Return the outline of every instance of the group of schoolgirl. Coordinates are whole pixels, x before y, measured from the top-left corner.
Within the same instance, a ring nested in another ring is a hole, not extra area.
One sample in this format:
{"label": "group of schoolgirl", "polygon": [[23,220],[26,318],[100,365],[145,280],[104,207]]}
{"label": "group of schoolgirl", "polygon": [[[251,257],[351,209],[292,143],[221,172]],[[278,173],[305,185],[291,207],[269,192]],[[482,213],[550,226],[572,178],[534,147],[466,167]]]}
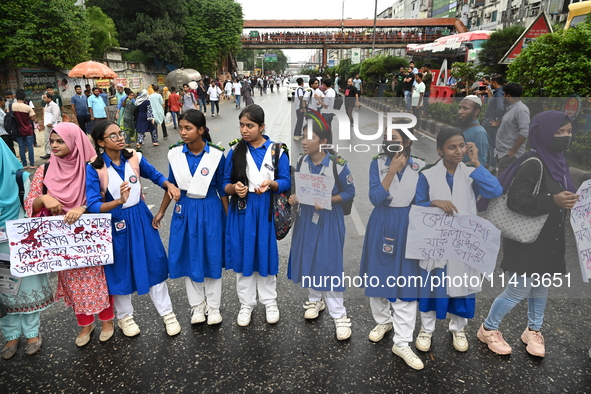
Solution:
{"label": "group of schoolgirl", "polygon": [[[411,141],[406,134],[393,129],[391,139],[384,133],[383,152],[372,159],[369,179],[370,185],[369,198],[374,207],[368,222],[362,253],[359,276],[378,277],[381,284],[387,283],[388,277],[407,278],[422,276],[451,274],[452,265],[455,275],[474,274],[463,262],[410,260],[404,257],[411,205],[439,207],[449,215],[460,210],[476,213],[476,200],[480,194],[486,198],[495,198],[503,192],[495,177],[478,163],[477,148],[473,143],[465,143],[462,133],[454,128],[438,134],[437,149],[441,159],[434,165],[426,168],[424,161],[410,155]],[[350,322],[343,304],[344,286],[336,289],[325,283],[305,282],[302,278],[342,277],[343,271],[343,251],[345,231],[342,203],[352,199],[354,195],[353,180],[345,163],[335,182],[332,200],[332,210],[322,210],[319,206],[301,205],[294,226],[288,272],[288,278],[309,288],[309,300],[304,306],[306,319],[314,319],[328,306],[330,315],[335,319],[337,339],[346,339],[351,335]],[[370,307],[377,326],[369,333],[369,340],[378,342],[394,327],[394,344],[392,351],[413,368],[422,369],[425,365],[409,346],[413,338],[417,306],[420,311],[422,327],[414,346],[423,351],[429,351],[436,319],[445,319],[448,313],[452,316],[449,328],[453,335],[453,346],[459,351],[467,351],[468,345],[464,328],[474,315],[476,289],[421,288],[417,287],[378,286],[366,288],[365,293],[370,299]],[[333,177],[331,161],[335,156],[319,147],[332,143],[331,133],[320,124],[313,123],[313,139],[306,138],[301,141],[304,155],[297,163],[296,171]],[[474,166],[469,168],[462,161],[466,153]],[[292,195],[290,201],[294,206],[297,202],[297,197]]]}
{"label": "group of schoolgirl", "polygon": [[[113,335],[115,313],[118,326],[126,336],[139,335],[140,329],[135,321],[131,293],[149,294],[164,323],[168,336],[181,332],[168,292],[166,279],[185,277],[188,299],[192,308],[191,323],[219,324],[223,320],[220,313],[222,268],[235,270],[237,277],[237,292],[241,305],[237,323],[242,326],[249,325],[258,290],[259,301],[266,306],[266,321],[272,325],[279,320],[276,287],[279,260],[274,225],[270,218],[271,194],[290,191],[291,185],[289,160],[284,144],[274,144],[264,133],[264,112],[259,105],[250,105],[239,114],[241,139],[232,142],[233,149],[224,157],[224,149],[212,143],[203,113],[191,109],[179,117],[179,133],[183,141],[169,149],[169,179],[154,168],[139,152],[125,149],[125,135],[117,124],[109,121],[97,122],[92,131],[94,147],[79,127],[69,122],[55,127],[50,137],[52,156],[48,164],[37,171],[27,193],[24,206],[28,217],[64,215],[64,222],[73,223],[84,213],[110,213],[112,223],[114,264],[58,272],[56,299],[64,299],[67,305],[72,306],[81,330],[75,344],[82,347],[88,343],[95,328],[95,313],[102,323],[99,341],[108,341]],[[23,283],[36,281],[30,287],[20,286],[24,291],[45,296],[41,301],[29,296],[32,306],[22,306],[22,294],[13,297],[1,295],[9,315],[0,320],[7,343],[1,353],[5,360],[15,355],[22,334],[32,341],[27,347],[37,352],[42,344],[39,330],[39,313],[54,301],[45,274],[23,278]],[[144,201],[140,180],[143,176],[166,190],[158,214],[153,217]],[[172,200],[174,200],[168,258],[158,232],[160,222]],[[19,168],[18,160],[2,168],[13,180]],[[24,216],[16,207],[10,217],[2,217],[2,222]],[[13,181],[10,189],[12,206],[19,199]],[[31,322],[22,316],[36,312]],[[18,304],[20,308],[8,308]]]}

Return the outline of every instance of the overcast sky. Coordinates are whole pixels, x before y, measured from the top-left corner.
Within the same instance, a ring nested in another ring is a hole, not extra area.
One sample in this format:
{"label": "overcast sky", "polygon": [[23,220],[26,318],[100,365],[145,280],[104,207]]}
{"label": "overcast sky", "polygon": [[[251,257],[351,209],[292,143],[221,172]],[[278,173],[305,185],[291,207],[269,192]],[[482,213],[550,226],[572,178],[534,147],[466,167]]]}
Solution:
{"label": "overcast sky", "polygon": [[[344,3],[344,18],[364,19],[363,18],[373,19],[375,6],[375,1],[368,0],[364,1],[356,0],[307,0],[283,1],[275,3],[271,3],[260,0],[235,0],[243,6],[244,19],[340,19],[342,16],[343,5]],[[293,61],[307,61],[312,51],[304,50],[285,50],[285,54]],[[378,14],[393,4],[394,0],[378,0]]]}

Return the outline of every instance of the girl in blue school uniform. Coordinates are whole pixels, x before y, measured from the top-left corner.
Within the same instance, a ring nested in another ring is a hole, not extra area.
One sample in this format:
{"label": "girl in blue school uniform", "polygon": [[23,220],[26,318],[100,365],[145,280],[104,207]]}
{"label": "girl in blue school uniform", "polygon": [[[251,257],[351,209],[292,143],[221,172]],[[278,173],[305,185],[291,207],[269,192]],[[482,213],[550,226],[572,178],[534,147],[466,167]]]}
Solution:
{"label": "girl in blue school uniform", "polygon": [[168,277],[168,260],[161,240],[157,230],[152,227],[152,215],[143,199],[140,177],[147,178],[159,186],[167,189],[170,197],[176,200],[180,197],[180,191],[159,172],[138,152],[125,149],[125,135],[116,123],[109,121],[102,121],[95,124],[91,135],[98,155],[87,166],[86,192],[88,211],[92,213],[111,213],[114,257],[114,264],[105,265],[105,273],[110,294],[114,295],[114,304],[118,320],[118,326],[126,336],[134,336],[139,334],[140,330],[133,317],[134,310],[131,301],[131,294],[137,291],[139,295],[149,293],[153,302],[164,321],[168,335],[172,336],[180,333],[180,326],[173,311],[166,281]]}
{"label": "girl in blue school uniform", "polygon": [[425,368],[423,362],[412,350],[408,344],[412,341],[415,325],[419,291],[412,278],[417,278],[420,274],[418,260],[405,259],[407,234],[410,208],[415,199],[415,194],[419,178],[419,171],[426,165],[423,160],[410,156],[412,142],[407,135],[393,129],[390,140],[385,132],[382,153],[373,158],[370,166],[369,181],[369,198],[374,207],[368,222],[364,243],[360,267],[360,277],[379,277],[379,284],[375,286],[367,286],[364,294],[370,298],[370,307],[377,326],[369,333],[369,339],[374,342],[380,341],[386,333],[394,328],[394,334],[392,352],[402,358],[411,367],[418,370]]}
{"label": "girl in blue school uniform", "polygon": [[[171,279],[185,277],[187,295],[192,309],[191,324],[204,322],[207,315],[207,324],[212,325],[221,323],[222,317],[219,310],[221,301],[222,283],[222,269],[224,265],[224,226],[228,205],[228,198],[223,187],[223,181],[225,165],[224,149],[212,143],[204,114],[199,111],[192,109],[179,116],[179,131],[182,141],[171,147],[168,154],[169,166],[169,181],[181,189],[181,197],[175,204],[171,222],[169,246],[169,272]],[[153,221],[154,228],[159,228],[161,220],[171,201],[169,194],[165,192],[160,209]]]}
{"label": "girl in blue school uniform", "polygon": [[[422,171],[420,175],[415,198],[416,205],[441,208],[447,215],[452,216],[460,210],[476,214],[476,200],[480,194],[485,198],[491,199],[500,196],[503,190],[497,179],[481,165],[478,159],[478,150],[475,144],[471,142],[466,143],[462,132],[451,127],[439,133],[437,137],[437,150],[441,158],[436,164]],[[452,332],[454,349],[463,353],[468,350],[465,328],[469,319],[474,318],[475,304],[475,293],[481,290],[480,287],[471,287],[469,280],[462,286],[435,287],[432,291],[430,285],[421,287],[419,305],[422,327],[415,343],[416,348],[425,352],[430,349],[432,334],[435,328],[436,319],[445,319],[449,312],[450,318],[449,330]],[[460,261],[444,260],[420,260],[421,277],[427,283],[432,276],[467,277],[477,276],[481,274]],[[468,154],[472,166],[468,166],[462,162],[465,154]]]}
{"label": "girl in blue school uniform", "polygon": [[[306,319],[314,319],[328,306],[329,312],[335,323],[337,340],[345,340],[351,336],[351,323],[344,306],[344,283],[334,283],[330,279],[325,282],[324,278],[335,277],[342,279],[344,270],[343,261],[343,250],[346,232],[342,204],[353,199],[355,194],[355,189],[351,173],[345,161],[339,157],[331,150],[321,149],[322,145],[332,144],[332,134],[330,128],[321,126],[314,121],[312,139],[304,138],[302,144],[304,154],[298,161],[296,171],[305,174],[321,175],[334,179],[335,165],[338,177],[332,190],[331,209],[325,209],[316,204],[315,206],[300,204],[293,231],[287,275],[293,282],[309,289],[309,299],[304,306]],[[294,193],[290,198],[290,205],[295,206],[299,201]],[[307,125],[304,129],[304,136],[307,135]]]}
{"label": "girl in blue school uniform", "polygon": [[278,272],[278,251],[274,223],[269,217],[272,193],[281,193],[289,191],[291,187],[290,165],[285,145],[281,146],[277,163],[277,177],[275,179],[273,161],[273,142],[265,134],[264,111],[259,105],[251,104],[241,111],[239,118],[240,133],[242,138],[231,143],[232,149],[228,152],[224,180],[224,187],[227,194],[231,196],[226,226],[225,241],[226,268],[236,272],[237,291],[241,306],[237,319],[238,326],[246,326],[250,324],[252,310],[256,304],[257,289],[260,302],[266,306],[266,319],[269,324],[275,324],[279,319],[279,311],[276,300],[276,276]]}

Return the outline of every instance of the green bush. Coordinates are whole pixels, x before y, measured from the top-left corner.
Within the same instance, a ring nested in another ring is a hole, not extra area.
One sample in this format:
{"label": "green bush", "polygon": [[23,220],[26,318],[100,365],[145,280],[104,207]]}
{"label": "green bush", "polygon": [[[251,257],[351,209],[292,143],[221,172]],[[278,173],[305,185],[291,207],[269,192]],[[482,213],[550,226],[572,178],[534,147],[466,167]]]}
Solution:
{"label": "green bush", "polygon": [[569,163],[571,166],[580,168],[584,170],[591,170],[591,155],[589,154],[591,145],[591,131],[582,132],[576,133],[573,139],[573,142],[567,153]]}

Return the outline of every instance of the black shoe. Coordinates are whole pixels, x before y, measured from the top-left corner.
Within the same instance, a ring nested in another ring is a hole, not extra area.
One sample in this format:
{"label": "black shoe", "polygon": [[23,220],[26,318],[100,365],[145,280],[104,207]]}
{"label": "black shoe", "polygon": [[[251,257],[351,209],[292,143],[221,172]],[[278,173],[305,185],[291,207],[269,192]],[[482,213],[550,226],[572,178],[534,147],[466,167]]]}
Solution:
{"label": "black shoe", "polygon": [[40,159],[46,160],[50,158],[50,154],[47,154],[43,156],[40,156]]}

